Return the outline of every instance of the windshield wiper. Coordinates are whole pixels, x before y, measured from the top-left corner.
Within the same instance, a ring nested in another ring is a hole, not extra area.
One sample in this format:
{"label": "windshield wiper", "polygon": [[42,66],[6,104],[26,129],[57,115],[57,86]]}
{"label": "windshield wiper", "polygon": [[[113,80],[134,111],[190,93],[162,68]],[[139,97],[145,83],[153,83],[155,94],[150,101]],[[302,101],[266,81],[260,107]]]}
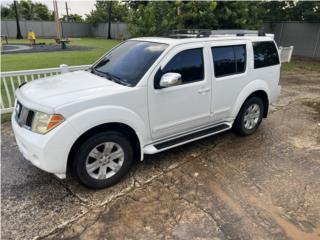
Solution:
{"label": "windshield wiper", "polygon": [[131,85],[127,83],[127,82],[120,78],[108,72],[106,72],[104,73],[108,76],[107,77],[115,81],[116,82],[126,86],[130,86]]}
{"label": "windshield wiper", "polygon": [[92,68],[91,73],[93,73],[99,76],[104,77],[116,83],[127,86],[132,86],[120,78],[114,75],[109,73],[110,72],[103,72],[98,70],[94,68]]}

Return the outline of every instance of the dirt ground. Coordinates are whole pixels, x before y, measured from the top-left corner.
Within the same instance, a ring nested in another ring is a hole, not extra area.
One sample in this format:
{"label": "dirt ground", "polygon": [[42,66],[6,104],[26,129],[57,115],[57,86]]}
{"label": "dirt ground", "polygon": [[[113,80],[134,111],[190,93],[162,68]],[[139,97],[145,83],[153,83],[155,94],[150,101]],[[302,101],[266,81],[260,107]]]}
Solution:
{"label": "dirt ground", "polygon": [[62,181],[49,174],[37,169],[23,159],[16,146],[9,122],[2,125],[1,195],[2,239],[56,239],[60,238],[79,239],[308,239],[320,239],[320,71],[293,70],[282,72],[282,92],[278,103],[271,107],[268,118],[264,120],[256,133],[248,137],[239,137],[229,132],[185,145],[157,155],[147,156],[146,160],[135,165],[129,176],[116,186],[100,191],[87,190],[72,179]]}

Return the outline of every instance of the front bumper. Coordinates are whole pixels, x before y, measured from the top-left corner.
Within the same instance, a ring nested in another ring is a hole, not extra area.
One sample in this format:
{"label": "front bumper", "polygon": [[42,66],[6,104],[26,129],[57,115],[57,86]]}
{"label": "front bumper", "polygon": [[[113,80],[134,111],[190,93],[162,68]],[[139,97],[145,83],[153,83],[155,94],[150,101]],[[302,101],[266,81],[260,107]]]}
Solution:
{"label": "front bumper", "polygon": [[65,178],[66,174],[68,154],[77,136],[76,132],[67,121],[63,123],[56,128],[44,135],[35,133],[29,130],[19,126],[15,118],[15,113],[13,113],[11,120],[12,126],[16,141],[20,151],[26,159],[30,161],[34,165],[39,168],[45,171],[52,173],[56,175],[60,178]]}

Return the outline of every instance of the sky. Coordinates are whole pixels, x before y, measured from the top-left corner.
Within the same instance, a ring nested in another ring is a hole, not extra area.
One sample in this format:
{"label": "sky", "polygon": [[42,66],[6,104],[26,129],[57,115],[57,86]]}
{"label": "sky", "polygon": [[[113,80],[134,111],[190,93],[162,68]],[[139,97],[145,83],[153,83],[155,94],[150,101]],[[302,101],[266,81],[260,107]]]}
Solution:
{"label": "sky", "polygon": [[[94,9],[95,0],[67,0],[69,1],[63,0],[58,0],[58,7],[59,15],[61,16],[66,14],[66,9],[65,2],[68,2],[69,14],[75,14],[75,13],[83,16],[88,13],[90,13],[90,11]],[[53,1],[51,0],[31,0],[34,2],[40,2],[47,5],[50,10],[53,10]],[[9,4],[13,2],[13,0],[1,0],[1,5]]]}

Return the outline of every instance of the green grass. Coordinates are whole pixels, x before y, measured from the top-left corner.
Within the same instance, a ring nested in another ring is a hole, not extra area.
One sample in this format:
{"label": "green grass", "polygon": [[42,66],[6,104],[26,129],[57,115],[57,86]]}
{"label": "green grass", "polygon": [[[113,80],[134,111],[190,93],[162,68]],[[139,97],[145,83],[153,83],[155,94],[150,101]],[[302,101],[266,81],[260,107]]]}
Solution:
{"label": "green grass", "polygon": [[309,59],[305,59],[295,58],[290,63],[286,63],[282,64],[282,70],[285,71],[297,71],[301,70],[308,71],[319,71],[320,67],[320,61],[313,60]]}
{"label": "green grass", "polygon": [[[75,39],[71,39],[70,45],[83,46],[91,47],[94,49],[87,51],[70,51],[35,53],[7,54],[1,56],[1,72],[9,71],[24,70],[57,67],[61,64],[66,64],[70,66],[75,65],[79,65],[90,64],[97,60],[101,56],[110,49],[120,42],[119,41],[113,40],[90,38],[79,38]],[[38,43],[43,42],[47,44],[55,44],[55,41],[52,39],[38,39],[37,41]],[[5,91],[3,83],[1,81],[1,93],[4,99],[5,107],[7,104],[8,100],[5,96]],[[9,43],[30,43],[27,39],[18,40],[14,39],[9,39]],[[11,115],[10,113],[6,114],[1,114],[1,123],[5,122],[9,120]],[[12,90],[10,81],[6,81],[10,92]],[[13,79],[15,83],[17,79]]]}
{"label": "green grass", "polygon": [[[84,46],[93,47],[93,49],[88,51],[69,51],[36,53],[6,54],[2,55],[1,60],[1,72],[19,70],[38,69],[45,68],[58,67],[60,64],[75,65],[91,64],[107,51],[119,43],[119,41],[113,40],[100,39],[88,38],[78,38],[76,39],[71,39],[70,45]],[[54,39],[37,39],[37,43],[44,42],[47,44],[55,44]],[[9,43],[28,43],[28,39],[17,40],[13,39],[9,39]]]}
{"label": "green grass", "polygon": [[13,113],[4,113],[6,114],[1,114],[1,124],[6,122],[10,121],[11,117],[11,114]]}

